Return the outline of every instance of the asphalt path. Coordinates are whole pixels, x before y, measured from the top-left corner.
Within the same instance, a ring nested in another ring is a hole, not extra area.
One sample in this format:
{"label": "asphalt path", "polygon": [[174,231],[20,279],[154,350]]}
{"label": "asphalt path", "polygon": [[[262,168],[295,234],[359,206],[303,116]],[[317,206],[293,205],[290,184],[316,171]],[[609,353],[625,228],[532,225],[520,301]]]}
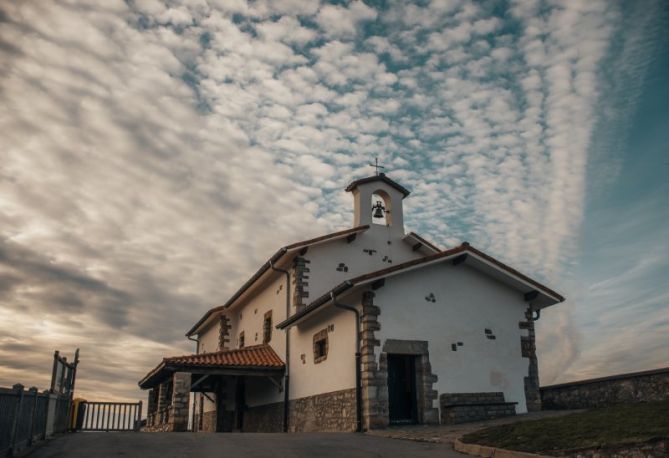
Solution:
{"label": "asphalt path", "polygon": [[199,458],[218,457],[242,457],[246,458],[267,457],[277,458],[292,457],[326,458],[331,457],[364,458],[375,457],[463,457],[467,456],[454,451],[450,444],[409,441],[351,433],[212,433],[148,433],[120,432],[112,433],[94,432],[83,432],[60,436],[48,441],[28,454],[29,458],[94,458],[117,457],[170,458],[195,457]]}

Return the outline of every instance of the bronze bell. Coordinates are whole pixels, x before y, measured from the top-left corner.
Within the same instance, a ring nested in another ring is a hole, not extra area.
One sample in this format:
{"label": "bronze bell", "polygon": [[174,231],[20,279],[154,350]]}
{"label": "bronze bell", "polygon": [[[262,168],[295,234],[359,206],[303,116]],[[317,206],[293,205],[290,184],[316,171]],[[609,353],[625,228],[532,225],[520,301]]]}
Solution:
{"label": "bronze bell", "polygon": [[384,213],[383,213],[385,209],[383,206],[381,201],[377,201],[375,205],[373,207],[374,212],[373,214],[373,218],[382,218],[384,217]]}

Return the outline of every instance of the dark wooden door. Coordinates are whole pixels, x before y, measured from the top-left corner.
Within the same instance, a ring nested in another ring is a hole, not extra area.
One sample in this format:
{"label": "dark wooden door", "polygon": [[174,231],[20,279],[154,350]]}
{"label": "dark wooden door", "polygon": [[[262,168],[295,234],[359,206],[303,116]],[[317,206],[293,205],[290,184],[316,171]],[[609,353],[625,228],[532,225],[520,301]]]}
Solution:
{"label": "dark wooden door", "polygon": [[235,412],[236,414],[235,429],[239,431],[243,431],[244,415],[244,411],[246,407],[245,400],[245,377],[238,377],[235,388]]}
{"label": "dark wooden door", "polygon": [[390,424],[399,424],[416,423],[417,418],[416,411],[416,389],[415,356],[411,355],[396,355],[392,354],[387,356],[388,366],[388,382],[389,406]]}

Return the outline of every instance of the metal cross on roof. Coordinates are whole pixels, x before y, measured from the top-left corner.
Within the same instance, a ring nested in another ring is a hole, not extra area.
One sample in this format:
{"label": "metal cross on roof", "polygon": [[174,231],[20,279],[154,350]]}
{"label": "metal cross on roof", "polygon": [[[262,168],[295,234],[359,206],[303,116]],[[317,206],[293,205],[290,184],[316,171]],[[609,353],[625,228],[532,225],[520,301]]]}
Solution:
{"label": "metal cross on roof", "polygon": [[378,164],[378,159],[379,158],[375,157],[375,163],[373,164],[369,164],[369,166],[375,167],[377,177],[379,174],[379,169],[384,169],[385,167]]}

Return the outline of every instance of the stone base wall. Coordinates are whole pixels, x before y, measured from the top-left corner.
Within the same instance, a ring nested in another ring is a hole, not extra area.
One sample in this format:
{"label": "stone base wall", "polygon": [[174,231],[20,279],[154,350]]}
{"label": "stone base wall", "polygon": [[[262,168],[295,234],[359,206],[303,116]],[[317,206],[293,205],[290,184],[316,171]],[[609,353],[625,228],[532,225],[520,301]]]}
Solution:
{"label": "stone base wall", "polygon": [[[289,432],[354,432],[356,428],[356,402],[355,389],[349,389],[290,400],[289,407],[288,427]],[[283,402],[259,406],[249,407],[244,413],[244,420],[243,431],[248,432],[283,432]]]}
{"label": "stone base wall", "polygon": [[143,432],[167,432],[171,431],[171,426],[166,423],[162,423],[160,424],[149,426],[145,426],[141,428],[142,433]]}
{"label": "stone base wall", "polygon": [[542,404],[544,409],[572,409],[604,407],[617,404],[669,400],[669,368],[626,374],[543,387],[541,389]]}
{"label": "stone base wall", "polygon": [[502,392],[485,392],[481,393],[445,393],[440,396],[441,416],[441,424],[456,424],[493,419],[508,416],[512,416],[516,414],[515,407],[515,403],[505,402],[504,395]]}
{"label": "stone base wall", "polygon": [[289,406],[289,432],[354,432],[356,428],[356,401],[355,388],[353,388],[297,399],[291,400]]}
{"label": "stone base wall", "polygon": [[249,432],[283,432],[283,402],[251,407],[244,411],[243,430]]}

